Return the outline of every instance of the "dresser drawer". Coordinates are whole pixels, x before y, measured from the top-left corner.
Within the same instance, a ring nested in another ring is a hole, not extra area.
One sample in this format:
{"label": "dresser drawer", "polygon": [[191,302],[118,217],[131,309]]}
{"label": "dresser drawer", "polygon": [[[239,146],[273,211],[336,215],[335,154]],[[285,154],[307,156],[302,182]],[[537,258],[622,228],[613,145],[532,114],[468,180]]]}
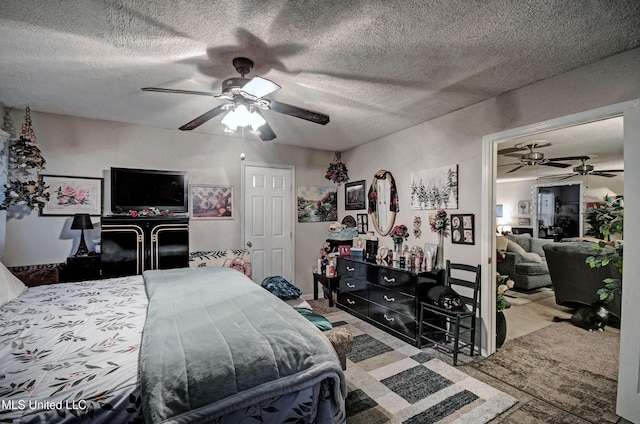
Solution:
{"label": "dresser drawer", "polygon": [[411,295],[415,295],[415,288],[416,284],[414,279],[410,273],[384,268],[378,268],[375,277],[377,278],[370,280],[380,286]]}
{"label": "dresser drawer", "polygon": [[374,286],[369,287],[369,300],[385,307],[402,313],[415,319],[415,298],[402,293]]}
{"label": "dresser drawer", "polygon": [[354,294],[366,299],[368,298],[368,284],[366,281],[358,279],[347,277],[341,277],[339,283],[339,290],[343,292]]}
{"label": "dresser drawer", "polygon": [[352,293],[339,291],[337,295],[337,302],[341,305],[362,315],[366,316],[368,315],[369,303],[368,301]]}
{"label": "dresser drawer", "polygon": [[367,275],[367,264],[355,262],[343,259],[338,260],[338,275],[342,276],[346,276],[365,280]]}
{"label": "dresser drawer", "polygon": [[374,303],[369,303],[369,317],[373,320],[381,324],[407,336],[414,339],[416,335],[416,323],[413,318],[393,310]]}

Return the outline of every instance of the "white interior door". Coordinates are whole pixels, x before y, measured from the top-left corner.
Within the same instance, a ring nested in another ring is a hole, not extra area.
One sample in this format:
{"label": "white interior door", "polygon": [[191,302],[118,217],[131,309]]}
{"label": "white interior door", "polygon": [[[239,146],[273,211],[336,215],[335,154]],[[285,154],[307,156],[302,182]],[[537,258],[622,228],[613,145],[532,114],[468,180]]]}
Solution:
{"label": "white interior door", "polygon": [[271,276],[281,276],[289,281],[293,281],[293,225],[292,221],[293,213],[293,168],[289,166],[243,163],[243,239],[246,247],[252,251],[252,279],[259,284],[264,278]]}

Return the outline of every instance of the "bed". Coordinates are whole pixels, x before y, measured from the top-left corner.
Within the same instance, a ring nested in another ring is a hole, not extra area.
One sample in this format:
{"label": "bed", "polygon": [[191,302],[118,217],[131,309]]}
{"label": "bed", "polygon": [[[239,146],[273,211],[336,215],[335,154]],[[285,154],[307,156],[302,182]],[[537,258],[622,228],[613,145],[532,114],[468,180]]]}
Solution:
{"label": "bed", "polygon": [[346,381],[336,354],[327,338],[299,313],[240,273],[230,268],[208,267],[145,272],[144,276],[136,276],[32,287],[0,307],[0,421],[27,423],[44,422],[78,422],[78,416],[87,422],[103,423],[271,422],[345,422]]}

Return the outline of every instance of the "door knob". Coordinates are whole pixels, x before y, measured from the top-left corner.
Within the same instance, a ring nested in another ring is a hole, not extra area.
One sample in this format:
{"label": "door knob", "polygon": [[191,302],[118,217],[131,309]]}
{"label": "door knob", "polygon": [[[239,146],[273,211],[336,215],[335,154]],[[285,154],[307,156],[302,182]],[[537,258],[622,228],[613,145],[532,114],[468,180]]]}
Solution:
{"label": "door knob", "polygon": [[252,243],[251,241],[247,241],[246,244],[246,246],[250,248],[252,247]]}

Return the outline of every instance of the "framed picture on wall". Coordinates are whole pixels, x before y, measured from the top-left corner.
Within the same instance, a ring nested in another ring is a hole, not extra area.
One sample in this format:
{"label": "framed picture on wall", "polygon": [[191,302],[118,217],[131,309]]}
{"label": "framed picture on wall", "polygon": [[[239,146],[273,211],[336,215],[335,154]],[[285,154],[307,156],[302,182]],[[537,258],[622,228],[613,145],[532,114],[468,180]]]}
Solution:
{"label": "framed picture on wall", "polygon": [[72,216],[78,213],[87,213],[93,216],[100,216],[102,213],[102,202],[103,178],[50,175],[42,175],[43,182],[48,188],[47,190],[50,196],[49,200],[40,211],[40,216]]}
{"label": "framed picture on wall", "polygon": [[366,196],[365,193],[365,180],[358,181],[350,182],[345,184],[345,210],[354,210],[365,209]]}
{"label": "framed picture on wall", "polygon": [[527,200],[520,200],[518,203],[518,213],[521,215],[529,215],[531,212],[530,207],[531,209],[531,202]]}
{"label": "framed picture on wall", "polygon": [[521,217],[519,218],[518,219],[518,225],[522,225],[529,226],[531,225],[531,218]]}
{"label": "framed picture on wall", "polygon": [[475,244],[474,214],[451,214],[451,229],[452,243],[459,244],[466,244],[471,245]]}
{"label": "framed picture on wall", "polygon": [[190,187],[190,193],[191,219],[234,219],[233,190],[233,186],[219,185],[193,184]]}
{"label": "framed picture on wall", "polygon": [[357,214],[356,220],[356,224],[357,228],[359,234],[366,234],[368,230],[368,215],[366,214]]}

